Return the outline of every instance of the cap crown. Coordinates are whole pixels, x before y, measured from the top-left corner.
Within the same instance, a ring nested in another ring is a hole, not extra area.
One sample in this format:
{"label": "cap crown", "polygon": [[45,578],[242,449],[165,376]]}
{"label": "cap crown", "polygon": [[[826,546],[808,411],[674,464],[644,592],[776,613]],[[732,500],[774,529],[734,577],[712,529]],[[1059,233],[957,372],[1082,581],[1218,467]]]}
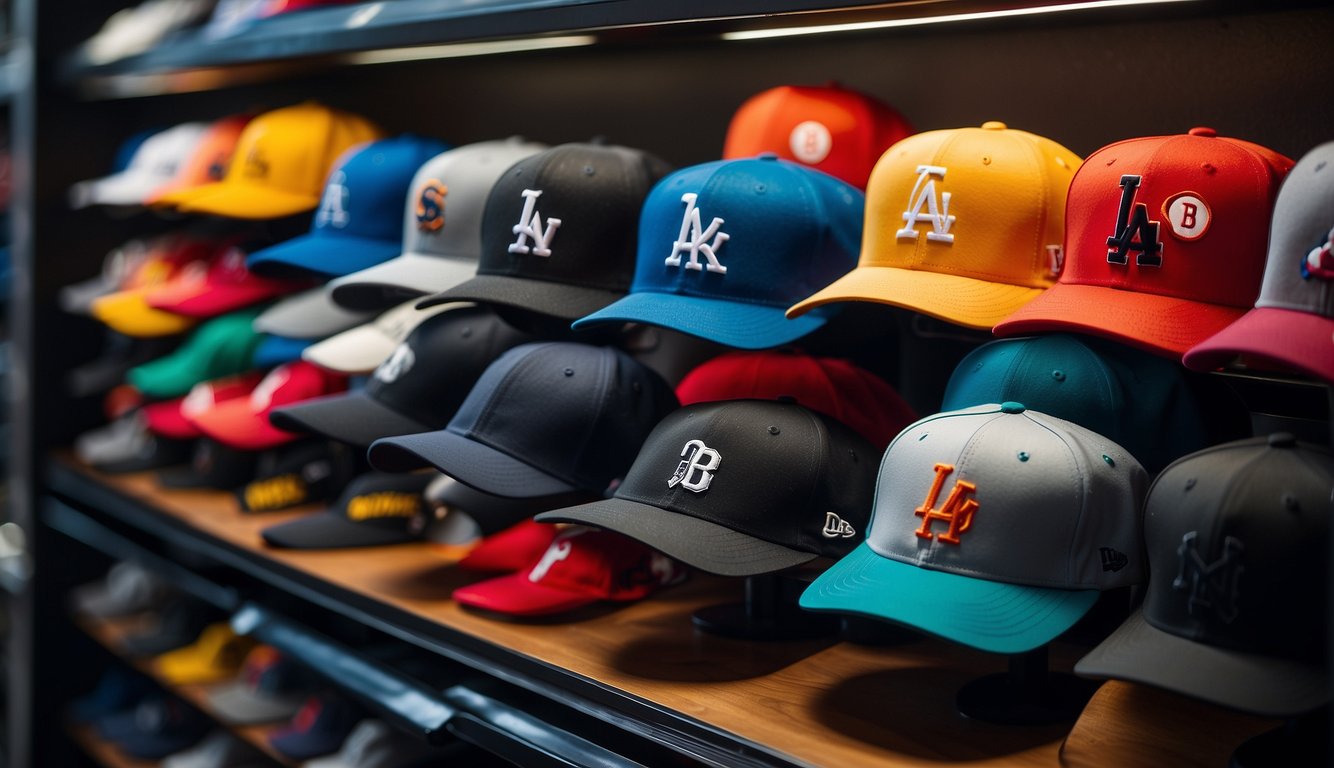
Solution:
{"label": "cap crown", "polygon": [[861,241],[864,197],[856,188],[829,175],[771,157],[711,162],[677,171],[659,182],[645,199],[639,226],[638,254],[632,291],[667,293],[786,308],[839,278],[854,267]]}
{"label": "cap crown", "polygon": [[533,566],[524,575],[531,582],[554,589],[606,600],[630,601],[644,598],[659,588],[679,581],[687,575],[684,567],[670,558],[634,540],[616,533],[575,526],[562,531]]}
{"label": "cap crown", "polygon": [[1071,181],[1067,214],[1066,265],[1060,283],[1101,286],[1239,308],[1252,307],[1262,276],[1269,219],[1279,184],[1293,162],[1278,153],[1249,142],[1217,136],[1211,129],[1196,128],[1186,135],[1139,138],[1115,143],[1093,153]]}
{"label": "cap crown", "polygon": [[801,551],[837,558],[849,553],[865,536],[876,478],[876,448],[846,427],[795,404],[751,400],[689,405],[664,418],[645,443],[615,497],[712,522],[765,541]]}
{"label": "cap crown", "polygon": [[1103,590],[1143,582],[1145,573],[1139,512],[1149,478],[1137,461],[1112,441],[1075,424],[1009,403],[986,405],[929,416],[906,429],[890,444],[881,465],[868,546],[883,557],[933,570],[993,581],[1050,588]]}
{"label": "cap crown", "polygon": [[1334,141],[1317,147],[1302,157],[1285,179],[1275,202],[1266,264],[1259,298],[1255,307],[1286,309],[1334,318]]}
{"label": "cap crown", "polygon": [[561,342],[520,345],[503,354],[487,368],[447,426],[448,431],[490,446],[567,483],[597,494],[606,490],[613,479],[623,477],[653,426],[678,403],[662,377],[619,350]]}
{"label": "cap crown", "polygon": [[219,119],[210,124],[191,152],[183,161],[178,171],[168,183],[154,192],[154,196],[178,188],[186,188],[222,180],[238,143],[241,133],[251,119],[251,115],[234,115]]}
{"label": "cap crown", "polygon": [[448,144],[432,139],[407,134],[356,146],[343,153],[330,172],[312,223],[312,234],[338,237],[347,236],[394,242],[401,240],[397,219],[409,190],[413,175],[428,159],[448,149]]}
{"label": "cap crown", "polygon": [[567,143],[529,157],[510,167],[493,187],[483,214],[482,249],[477,275],[500,275],[624,292],[630,287],[640,208],[651,186],[670,169],[663,161],[644,152],[623,147]]}
{"label": "cap crown", "polygon": [[990,121],[981,127],[924,132],[900,141],[883,154],[872,174],[867,193],[866,230],[860,262],[861,267],[888,267],[944,273],[979,280],[1035,288],[1051,286],[1059,273],[1067,188],[1081,158],[1052,140]]}
{"label": "cap crown", "polygon": [[238,140],[224,183],[268,187],[300,195],[315,195],[320,192],[331,167],[343,152],[356,144],[374,140],[381,135],[377,127],[363,117],[311,102],[262,113],[248,124]]}
{"label": "cap crown", "polygon": [[1326,612],[1329,577],[1329,523],[1334,510],[1334,455],[1326,448],[1296,442],[1289,434],[1226,443],[1194,454],[1172,464],[1155,480],[1146,506],[1145,532],[1152,573],[1144,607],[1144,619],[1163,631],[1210,645],[1241,651],[1309,662],[1322,660],[1328,650]]}

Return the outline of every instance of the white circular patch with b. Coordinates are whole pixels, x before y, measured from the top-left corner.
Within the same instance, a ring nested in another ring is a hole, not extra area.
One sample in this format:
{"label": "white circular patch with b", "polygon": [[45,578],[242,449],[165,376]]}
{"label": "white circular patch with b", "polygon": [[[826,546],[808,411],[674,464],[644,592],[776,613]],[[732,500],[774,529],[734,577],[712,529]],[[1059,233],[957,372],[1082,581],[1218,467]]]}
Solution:
{"label": "white circular patch with b", "polygon": [[832,135],[826,126],[816,121],[805,121],[794,127],[789,138],[789,147],[794,157],[803,163],[814,164],[821,162],[827,157],[832,148]]}
{"label": "white circular patch with b", "polygon": [[1168,198],[1163,207],[1164,215],[1168,222],[1172,232],[1177,238],[1188,241],[1197,240],[1205,234],[1211,221],[1211,212],[1208,206],[1199,196],[1189,192],[1183,192]]}

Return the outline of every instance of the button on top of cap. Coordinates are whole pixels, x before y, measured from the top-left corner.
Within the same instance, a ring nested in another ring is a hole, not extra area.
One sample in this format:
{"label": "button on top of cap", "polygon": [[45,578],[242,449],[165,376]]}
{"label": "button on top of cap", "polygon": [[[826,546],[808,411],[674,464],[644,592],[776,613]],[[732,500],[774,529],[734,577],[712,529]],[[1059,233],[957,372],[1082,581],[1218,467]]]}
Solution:
{"label": "button on top of cap", "polygon": [[980,127],[985,130],[1006,130],[1007,126],[1004,122],[998,121],[988,121],[983,123],[984,124]]}
{"label": "button on top of cap", "polygon": [[1281,448],[1293,447],[1297,441],[1293,434],[1285,432],[1272,433],[1268,437],[1268,445],[1272,447],[1283,447]]}
{"label": "button on top of cap", "polygon": [[1023,413],[1027,407],[1020,403],[1013,401],[1007,401],[1001,404],[1001,412],[1009,414],[1016,414]]}
{"label": "button on top of cap", "polygon": [[1188,135],[1213,138],[1217,136],[1217,132],[1215,129],[1207,127],[1195,127],[1189,130]]}

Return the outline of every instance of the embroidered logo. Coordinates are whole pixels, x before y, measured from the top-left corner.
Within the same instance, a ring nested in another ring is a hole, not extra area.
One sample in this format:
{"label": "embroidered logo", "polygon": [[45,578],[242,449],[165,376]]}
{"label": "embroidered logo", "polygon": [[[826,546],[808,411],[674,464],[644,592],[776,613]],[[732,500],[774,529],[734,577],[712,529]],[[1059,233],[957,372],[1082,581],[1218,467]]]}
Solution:
{"label": "embroidered logo", "polygon": [[270,167],[267,159],[257,146],[252,146],[245,156],[243,164],[243,175],[249,178],[254,178],[263,179],[268,177]]}
{"label": "embroidered logo", "polygon": [[361,521],[370,519],[392,517],[410,517],[418,512],[420,497],[415,494],[385,491],[354,497],[348,503],[345,513],[347,518],[353,521]]}
{"label": "embroidered logo", "polygon": [[264,480],[255,481],[245,487],[244,496],[246,506],[253,511],[276,510],[299,503],[307,497],[307,489],[305,483],[295,474],[285,474]]}
{"label": "embroidered logo", "polygon": [[547,548],[539,561],[528,574],[529,581],[536,583],[545,578],[550,570],[555,564],[568,558],[572,551],[572,543],[568,537],[557,541]]}
{"label": "embroidered logo", "polygon": [[[689,251],[689,260],[685,265],[685,269],[698,271],[705,270],[725,275],[728,269],[718,261],[716,251],[731,237],[726,233],[718,230],[725,220],[715,216],[707,228],[702,227],[700,212],[696,206],[697,193],[684,193],[680,199],[686,206],[678,238],[673,242],[672,251],[665,261],[666,266],[680,267],[682,252]],[[699,258],[702,252],[708,265],[701,265]]]}
{"label": "embroidered logo", "polygon": [[1301,273],[1304,280],[1315,278],[1327,281],[1334,281],[1334,229],[1331,230],[1323,242],[1308,252],[1301,262]]}
{"label": "embroidered logo", "polygon": [[968,494],[976,492],[975,483],[957,480],[941,509],[935,508],[946,479],[954,470],[954,465],[936,463],[934,467],[935,477],[923,505],[917,508],[914,514],[923,518],[922,526],[915,532],[917,537],[932,540],[931,522],[937,520],[949,524],[946,532],[934,535],[935,540],[956,545],[961,543],[960,536],[971,528],[979,503],[976,499],[967,498]]}
{"label": "embroidered logo", "polygon": [[1053,277],[1059,277],[1063,270],[1064,262],[1064,257],[1063,246],[1059,244],[1049,245],[1045,246],[1048,259],[1048,267],[1049,275]]}
{"label": "embroidered logo", "polygon": [[210,382],[202,382],[192,387],[179,406],[180,413],[187,417],[197,416],[213,407],[217,402],[214,388]]}
{"label": "embroidered logo", "polygon": [[315,226],[320,227],[344,228],[349,222],[350,218],[347,208],[350,193],[348,188],[345,184],[345,174],[341,171],[337,171],[330,177],[315,218]]}
{"label": "embroidered logo", "polygon": [[[550,246],[555,232],[562,222],[560,218],[548,218],[544,229],[541,215],[536,209],[537,198],[541,196],[542,191],[525,189],[521,194],[524,199],[524,204],[519,223],[512,227],[512,232],[518,236],[515,242],[509,245],[508,253],[529,254],[544,257],[550,257],[552,253]],[[527,244],[530,238],[535,242],[532,246]]]}
{"label": "embroidered logo", "polygon": [[1159,236],[1159,222],[1149,220],[1146,204],[1134,202],[1135,194],[1141,183],[1141,177],[1137,175],[1122,175],[1119,185],[1122,191],[1114,233],[1107,238],[1107,263],[1121,265],[1128,264],[1129,252],[1136,252],[1136,266],[1162,267],[1162,246]]}
{"label": "embroidered logo", "polygon": [[407,344],[399,344],[389,358],[376,368],[372,378],[387,383],[392,383],[405,373],[411,370],[415,362],[415,354]]}
{"label": "embroidered logo", "polygon": [[669,488],[679,485],[688,490],[698,493],[707,490],[713,478],[713,471],[720,466],[721,456],[717,451],[706,446],[701,440],[694,439],[687,442],[680,454],[682,458],[675,472],[668,482]]}
{"label": "embroidered logo", "polygon": [[804,163],[811,164],[816,164],[824,160],[830,153],[832,146],[832,137],[828,128],[820,122],[808,120],[800,123],[793,128],[789,137],[789,148],[794,158]]}
{"label": "embroidered logo", "polygon": [[1174,590],[1188,591],[1187,606],[1189,614],[1197,618],[1207,618],[1210,614],[1225,623],[1230,623],[1238,617],[1238,583],[1244,569],[1240,561],[1244,548],[1241,541],[1231,536],[1225,538],[1221,557],[1212,563],[1206,563],[1198,552],[1198,531],[1191,531],[1184,535],[1178,548],[1179,570],[1171,585]]}
{"label": "embroidered logo", "polygon": [[1197,240],[1205,234],[1211,221],[1211,210],[1201,197],[1191,192],[1181,192],[1169,198],[1163,205],[1162,212],[1170,227],[1173,234],[1179,239],[1189,241]]}
{"label": "embroidered logo", "polygon": [[445,224],[444,212],[445,208],[445,199],[448,192],[448,187],[436,179],[429,179],[421,188],[415,208],[415,216],[418,229],[427,232],[436,232],[442,229]]}
{"label": "embroidered logo", "polygon": [[919,165],[917,169],[918,177],[911,192],[908,206],[902,215],[904,226],[896,232],[896,237],[901,240],[917,240],[918,234],[915,226],[920,223],[929,223],[932,229],[926,233],[928,241],[954,243],[954,235],[949,232],[956,218],[948,213],[951,193],[942,191],[937,199],[936,180],[943,180],[947,169],[941,166]]}
{"label": "embroidered logo", "polygon": [[253,410],[260,411],[268,409],[272,403],[273,397],[279,388],[287,384],[291,377],[291,372],[289,368],[283,367],[276,369],[266,376],[252,392],[250,396],[250,403]]}
{"label": "embroidered logo", "polygon": [[821,532],[824,537],[829,538],[848,538],[855,535],[855,529],[846,521],[833,512],[827,512],[824,526]]}
{"label": "embroidered logo", "polygon": [[1128,556],[1110,547],[1101,547],[1100,550],[1102,569],[1105,572],[1118,572],[1124,568],[1128,563]]}

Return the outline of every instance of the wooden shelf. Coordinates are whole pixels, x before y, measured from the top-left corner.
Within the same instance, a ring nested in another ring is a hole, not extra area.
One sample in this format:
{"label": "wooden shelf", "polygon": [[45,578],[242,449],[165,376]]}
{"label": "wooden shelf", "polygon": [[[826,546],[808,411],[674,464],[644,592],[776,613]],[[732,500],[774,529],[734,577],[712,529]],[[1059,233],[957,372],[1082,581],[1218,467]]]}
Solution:
{"label": "wooden shelf", "polygon": [[[454,588],[478,579],[453,567],[425,545],[337,551],[293,551],[265,548],[258,531],[286,517],[244,515],[224,493],[162,492],[148,474],[107,477],[64,460],[51,486],[81,496],[95,489],[121,501],[108,510],[129,502],[158,521],[243,557],[259,576],[285,582],[297,572],[331,603],[363,603],[381,627],[418,637],[428,627],[439,646],[466,660],[477,647],[497,666],[484,670],[578,706],[627,728],[627,717],[672,742],[714,733],[713,749],[730,743],[755,764],[855,766],[914,766],[944,761],[996,766],[1057,766],[1069,727],[1007,728],[968,720],[954,713],[953,693],[968,680],[1004,669],[1001,658],[929,639],[887,648],[828,641],[771,643],[730,640],[695,631],[689,615],[699,607],[739,599],[738,581],[702,576],[640,604],[584,611],[565,620],[534,623],[502,620],[463,609],[448,598]],[[1182,708],[1159,698],[1101,699],[1096,716],[1077,723],[1071,737],[1097,748],[1080,752],[1080,744],[1065,745],[1079,754],[1096,755],[1091,765],[1180,765],[1181,754],[1226,754],[1235,744],[1272,726],[1259,720],[1242,723],[1211,707]],[[1146,763],[1134,724],[1172,717],[1175,725],[1162,737],[1179,745],[1162,762]],[[1084,649],[1059,643],[1052,650],[1053,668],[1068,671]],[[1219,724],[1226,724],[1229,739],[1218,738]],[[684,752],[699,751],[700,744],[685,744]]]}

